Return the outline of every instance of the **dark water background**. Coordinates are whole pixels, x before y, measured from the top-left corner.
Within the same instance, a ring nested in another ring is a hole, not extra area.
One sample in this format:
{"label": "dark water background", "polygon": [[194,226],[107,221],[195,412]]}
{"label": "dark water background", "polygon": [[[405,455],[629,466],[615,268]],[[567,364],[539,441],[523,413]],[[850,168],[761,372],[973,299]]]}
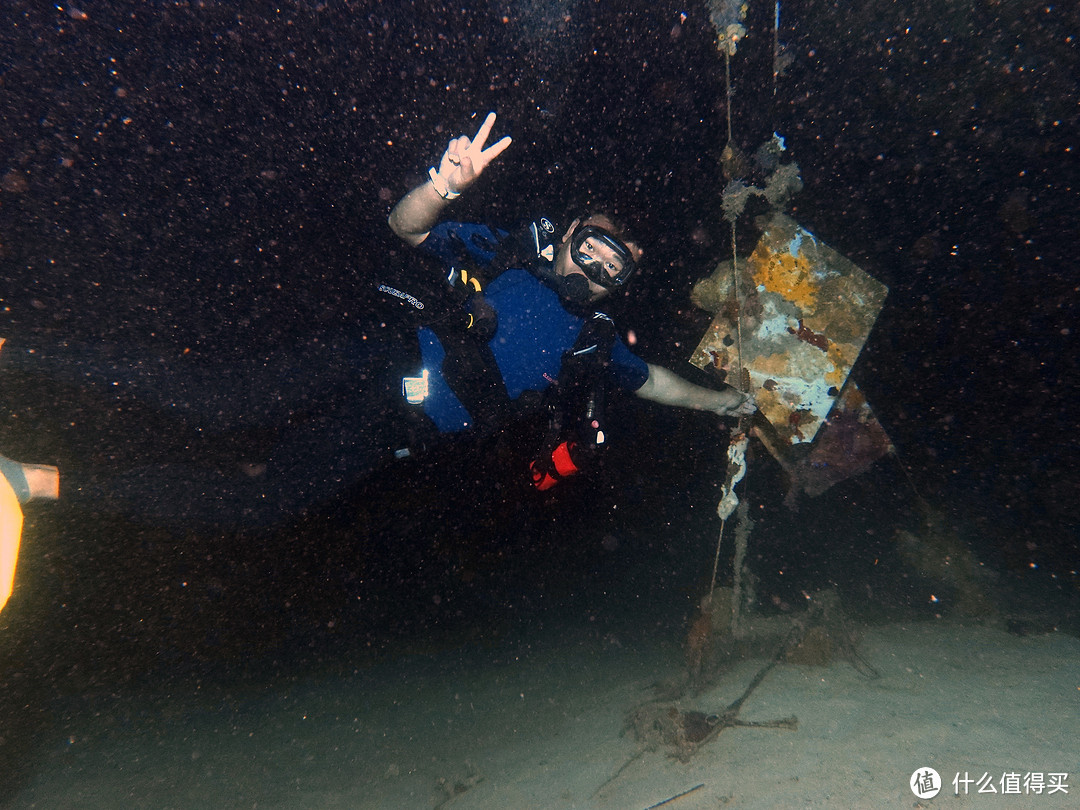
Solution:
{"label": "dark water background", "polygon": [[[62,7],[12,0],[0,14],[0,333],[153,348],[163,357],[249,355],[365,318],[363,288],[376,274],[407,260],[385,226],[386,215],[457,132],[471,132],[490,108],[515,145],[453,211],[456,217],[504,222],[605,198],[636,224],[650,260],[620,314],[646,360],[673,365],[687,358],[709,319],[688,304],[688,287],[731,251],[720,209],[719,155],[726,139],[724,67],[702,4],[572,2],[362,3],[89,2]],[[780,131],[806,185],[792,212],[801,223],[887,285],[892,292],[854,373],[900,453],[868,474],[791,513],[780,505],[781,476],[764,453],[753,457],[746,487],[759,517],[752,547],[763,605],[785,609],[808,591],[836,581],[852,600],[910,615],[934,615],[929,590],[894,558],[892,532],[916,525],[912,481],[995,571],[1012,600],[1050,610],[1075,598],[1078,521],[1077,402],[1078,12],[1072,4],[949,1],[837,3],[807,0],[784,4],[780,39],[792,61],[772,94],[772,6],[753,5],[747,37],[732,64],[734,142],[748,151]],[[48,706],[47,695],[114,689],[125,680],[196,672],[230,676],[354,664],[358,656],[490,639],[560,616],[667,626],[675,636],[711,569],[723,440],[714,420],[629,402],[613,406],[627,438],[612,450],[601,475],[544,500],[524,487],[522,451],[502,441],[451,449],[371,482],[275,531],[173,534],[110,517],[46,508],[29,510],[20,594],[5,612],[0,685],[27,707]],[[99,412],[73,392],[82,420],[77,431],[54,425],[55,408],[27,391],[7,392],[19,405],[0,414],[0,449],[15,457],[63,464],[103,446],[158,442],[168,424],[151,411]],[[9,718],[14,728],[50,723],[48,708],[27,708]]]}

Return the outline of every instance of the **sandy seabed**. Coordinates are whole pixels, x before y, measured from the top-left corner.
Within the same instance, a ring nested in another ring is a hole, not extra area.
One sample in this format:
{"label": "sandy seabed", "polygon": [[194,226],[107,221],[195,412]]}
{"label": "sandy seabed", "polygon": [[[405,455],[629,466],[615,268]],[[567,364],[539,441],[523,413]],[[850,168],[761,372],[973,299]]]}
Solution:
{"label": "sandy seabed", "polygon": [[[673,644],[633,642],[566,629],[495,648],[407,656],[341,674],[310,675],[255,687],[193,686],[166,694],[143,692],[96,700],[68,718],[62,737],[47,747],[32,780],[8,806],[16,808],[430,808],[462,809],[577,808],[613,809],[970,807],[975,808],[1080,808],[1080,640],[1060,633],[1020,638],[989,627],[934,622],[877,626],[865,632],[858,650],[881,676],[869,678],[844,661],[821,667],[781,664],[771,671],[742,707],[742,720],[798,719],[798,730],[728,727],[683,762],[663,748],[646,751],[626,728],[629,711],[652,698],[655,683],[678,676],[683,654]],[[718,713],[741,694],[766,661],[742,661],[702,693],[679,701],[681,709]],[[908,785],[914,771],[935,768],[945,785],[936,799],[918,799]],[[1024,781],[1028,774],[1043,774],[1047,787],[1035,794]],[[1065,774],[1066,791],[1049,792],[1052,773]],[[956,796],[952,779],[966,773],[973,782]],[[1019,792],[1009,794],[1008,774],[1017,774]]]}

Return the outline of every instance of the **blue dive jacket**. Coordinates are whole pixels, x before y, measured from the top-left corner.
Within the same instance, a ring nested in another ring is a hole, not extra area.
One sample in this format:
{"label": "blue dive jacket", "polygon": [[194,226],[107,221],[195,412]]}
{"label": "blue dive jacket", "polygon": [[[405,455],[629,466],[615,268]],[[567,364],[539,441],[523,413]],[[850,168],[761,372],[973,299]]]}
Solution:
{"label": "blue dive jacket", "polygon": [[[494,333],[487,342],[510,400],[515,402],[527,391],[542,392],[558,379],[564,354],[573,348],[585,323],[585,318],[568,310],[559,295],[539,278],[534,268],[512,266],[507,269],[495,268],[498,273],[483,289],[483,297],[497,315],[497,324]],[[491,267],[500,245],[508,236],[507,232],[476,224],[449,222],[436,225],[419,248],[451,269],[469,260],[482,271]],[[431,327],[425,326],[418,330],[423,367],[429,373],[429,392],[423,404],[424,411],[441,432],[458,432],[475,426],[476,416],[470,412],[455,393],[443,372],[447,349]],[[644,384],[648,376],[648,366],[627,348],[621,339],[614,339],[607,368],[613,382],[620,388],[632,391]]]}

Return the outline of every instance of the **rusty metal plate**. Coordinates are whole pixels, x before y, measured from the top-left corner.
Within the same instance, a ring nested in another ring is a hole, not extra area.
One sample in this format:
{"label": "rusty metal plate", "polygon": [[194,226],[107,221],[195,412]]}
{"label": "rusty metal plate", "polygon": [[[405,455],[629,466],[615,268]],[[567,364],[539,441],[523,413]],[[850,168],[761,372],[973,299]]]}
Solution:
{"label": "rusty metal plate", "polygon": [[[738,290],[742,303],[742,358],[757,405],[776,430],[780,440],[788,445],[811,443],[835,403],[883,305],[888,289],[785,215],[775,214],[768,222],[750,258],[739,261]],[[727,373],[727,380],[735,385],[739,379],[736,304],[732,289],[731,261],[727,261],[694,288],[694,301],[717,315],[689,360],[701,369],[711,365]]]}

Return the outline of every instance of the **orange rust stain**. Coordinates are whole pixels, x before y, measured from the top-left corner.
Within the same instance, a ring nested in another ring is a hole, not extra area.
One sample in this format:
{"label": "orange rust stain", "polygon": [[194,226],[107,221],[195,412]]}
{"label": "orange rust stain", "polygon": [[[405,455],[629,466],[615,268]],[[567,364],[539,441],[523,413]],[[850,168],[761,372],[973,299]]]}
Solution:
{"label": "orange rust stain", "polygon": [[764,287],[766,291],[777,293],[805,310],[813,310],[819,290],[819,286],[812,275],[810,262],[801,251],[797,257],[786,251],[774,251],[768,245],[760,244],[751,258],[752,277],[755,285]]}
{"label": "orange rust stain", "polygon": [[782,377],[790,375],[790,356],[786,353],[775,353],[770,355],[757,358],[754,362],[754,370],[758,373]]}
{"label": "orange rust stain", "polygon": [[824,375],[827,383],[838,387],[842,386],[853,363],[855,357],[848,357],[849,352],[845,351],[845,345],[833,343],[829,345],[828,356],[833,368]]}

